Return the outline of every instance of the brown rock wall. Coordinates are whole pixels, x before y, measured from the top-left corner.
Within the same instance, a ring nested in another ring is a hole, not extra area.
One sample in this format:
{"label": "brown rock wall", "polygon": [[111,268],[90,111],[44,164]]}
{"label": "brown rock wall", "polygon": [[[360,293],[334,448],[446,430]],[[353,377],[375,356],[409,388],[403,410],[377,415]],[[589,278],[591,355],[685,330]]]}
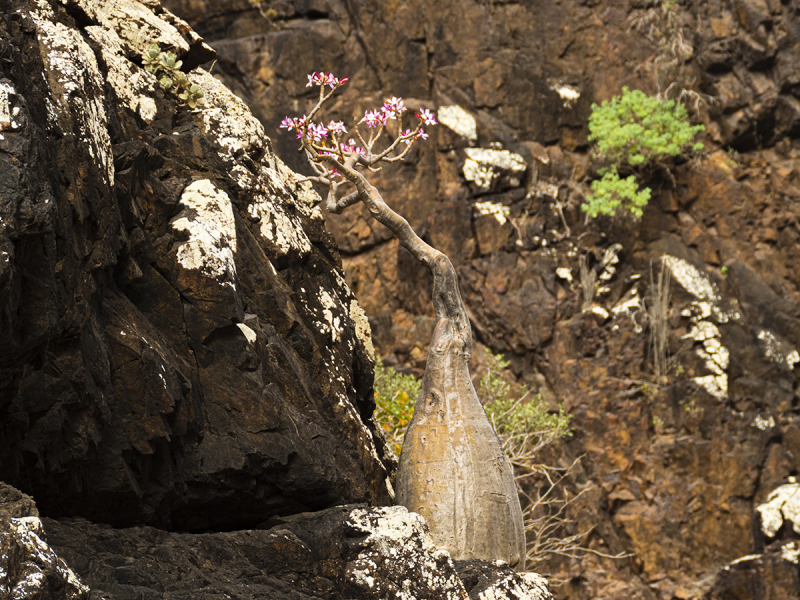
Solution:
{"label": "brown rock wall", "polygon": [[[575,435],[549,459],[564,465],[586,454],[571,484],[574,492],[589,488],[571,515],[577,529],[595,528],[588,545],[602,553],[630,552],[632,557],[615,562],[588,554],[579,560],[551,562],[550,570],[569,581],[556,593],[571,598],[654,598],[747,597],[800,593],[771,545],[761,562],[725,563],[765,549],[756,509],[776,486],[797,472],[797,382],[790,353],[798,346],[797,204],[800,198],[797,93],[798,4],[793,0],[718,0],[675,3],[672,32],[680,32],[691,51],[676,65],[659,68],[657,60],[667,57],[646,23],[657,23],[661,3],[644,1],[494,2],[261,2],[276,15],[267,23],[250,6],[173,0],[170,5],[197,25],[220,53],[219,74],[252,106],[288,163],[303,171],[291,136],[281,136],[276,125],[285,114],[302,114],[311,100],[304,87],[306,72],[322,70],[353,78],[336,111],[345,120],[389,95],[406,95],[411,106],[460,106],[476,120],[476,138],[472,142],[443,126],[407,165],[375,175],[385,198],[455,262],[477,340],[508,355],[519,377],[532,383],[574,415]],[[677,184],[654,177],[653,198],[641,221],[601,219],[586,226],[578,208],[580,183],[596,169],[588,152],[586,123],[592,103],[609,98],[626,85],[652,93],[673,84],[702,93],[708,103],[693,114],[706,125],[705,154],[672,170]],[[380,352],[398,363],[422,364],[431,305],[402,252],[362,214],[325,219],[342,250],[348,282],[368,312]],[[695,266],[713,284],[719,310],[740,317],[709,316],[718,333],[709,344],[692,337],[704,302],[674,277],[670,345],[675,363],[666,384],[652,386],[649,329],[641,299],[650,295],[649,260],[667,253]],[[489,148],[494,143],[523,157],[527,171],[516,180],[505,175],[483,190],[464,177],[468,147]],[[601,276],[607,249],[621,243],[618,262],[592,300],[610,314],[581,313],[579,255]],[[721,398],[707,391],[715,376],[706,348],[727,350],[728,363],[717,353],[727,390]],[[475,206],[486,201],[509,209],[505,224]],[[570,268],[571,282],[555,274],[557,268]]]}

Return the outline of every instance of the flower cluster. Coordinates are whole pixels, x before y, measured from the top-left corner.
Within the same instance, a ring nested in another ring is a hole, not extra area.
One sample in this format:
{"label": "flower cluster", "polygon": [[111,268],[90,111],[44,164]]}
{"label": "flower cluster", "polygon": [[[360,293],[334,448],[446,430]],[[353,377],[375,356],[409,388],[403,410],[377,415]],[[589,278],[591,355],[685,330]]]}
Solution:
{"label": "flower cluster", "polygon": [[[415,127],[403,129],[402,125],[403,115],[408,110],[402,98],[392,97],[386,100],[380,108],[366,111],[363,118],[356,122],[353,128],[355,137],[342,141],[349,130],[342,121],[316,122],[315,118],[321,108],[331,97],[337,88],[347,82],[348,78],[339,79],[330,73],[316,72],[309,75],[307,87],[320,86],[320,99],[310,113],[301,117],[285,117],[280,124],[280,128],[296,131],[298,139],[303,139],[303,146],[311,163],[323,182],[342,175],[335,169],[330,169],[332,157],[346,170],[356,167],[371,167],[381,161],[392,162],[405,158],[415,140],[429,138],[422,127],[437,124],[434,114],[427,108],[414,113],[418,121]],[[385,130],[389,139],[379,151],[376,146]],[[360,124],[366,124],[369,135],[363,135],[359,128]],[[332,89],[326,93],[324,87],[328,86]],[[397,125],[391,125],[389,121],[396,121]],[[404,141],[405,146],[397,146]]]}
{"label": "flower cluster", "polygon": [[348,78],[339,79],[330,73],[326,74],[322,72],[316,73],[316,72],[308,75],[308,82],[306,87],[311,87],[315,85],[319,85],[322,86],[327,85],[332,88],[340,86],[346,83],[350,79]]}

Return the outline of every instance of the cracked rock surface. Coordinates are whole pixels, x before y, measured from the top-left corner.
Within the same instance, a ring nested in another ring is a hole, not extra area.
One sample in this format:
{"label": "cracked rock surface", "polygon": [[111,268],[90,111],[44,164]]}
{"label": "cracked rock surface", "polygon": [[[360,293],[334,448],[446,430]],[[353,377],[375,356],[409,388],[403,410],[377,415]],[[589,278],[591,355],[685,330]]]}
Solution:
{"label": "cracked rock surface", "polygon": [[470,561],[472,570],[480,573],[480,581],[460,580],[461,568],[455,566],[447,553],[433,546],[423,519],[401,507],[373,508],[351,505],[270,520],[254,530],[220,533],[182,534],[145,527],[110,529],[83,521],[66,522],[44,519],[51,543],[68,563],[74,565],[95,596],[114,600],[134,600],[156,598],[160,600],[230,598],[241,600],[268,598],[272,600],[465,600],[469,598],[487,600],[552,600],[545,582],[534,574],[516,574],[513,570],[480,561]]}
{"label": "cracked rock surface", "polygon": [[314,194],[276,157],[261,125],[238,98],[201,68],[186,73],[205,92],[206,108],[190,111],[141,68],[141,52],[152,42],[179,56],[187,69],[213,58],[214,52],[182,21],[152,1],[0,0],[0,306],[0,479],[34,496],[43,515],[81,517],[120,526],[148,524],[188,531],[252,526],[274,515],[319,509],[348,502],[389,503],[383,444],[371,419],[373,352],[365,317],[344,279],[339,256],[314,205]]}

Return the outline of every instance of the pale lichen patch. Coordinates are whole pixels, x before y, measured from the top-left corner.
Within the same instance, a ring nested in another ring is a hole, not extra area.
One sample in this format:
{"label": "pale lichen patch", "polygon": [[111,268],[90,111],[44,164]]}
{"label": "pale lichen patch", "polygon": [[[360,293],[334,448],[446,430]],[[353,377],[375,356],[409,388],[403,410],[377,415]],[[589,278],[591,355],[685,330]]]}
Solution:
{"label": "pale lichen patch", "polygon": [[249,344],[255,344],[257,339],[257,335],[255,331],[246,325],[238,322],[237,326],[247,340]]}
{"label": "pale lichen patch", "polygon": [[475,118],[461,107],[457,105],[450,105],[440,107],[437,112],[437,116],[440,123],[444,125],[462,137],[472,142],[477,141],[477,127]]}
{"label": "pale lichen patch", "polygon": [[331,337],[332,342],[336,342],[340,340],[343,332],[339,315],[334,313],[340,313],[339,307],[334,299],[326,290],[322,289],[320,292],[319,299],[322,306],[322,315],[325,322],[318,322],[319,329],[324,333],[328,333]]}
{"label": "pale lichen patch", "polygon": [[353,322],[355,329],[355,336],[360,341],[366,352],[371,357],[375,356],[375,350],[372,343],[370,325],[366,314],[355,299],[351,299],[349,310],[350,317]]}
{"label": "pale lichen patch", "polygon": [[522,156],[508,150],[502,150],[490,148],[465,148],[467,158],[462,169],[466,179],[482,189],[489,189],[502,171],[520,174],[526,170],[526,164]]}
{"label": "pale lichen patch", "polygon": [[382,589],[381,582],[399,582],[391,597],[401,600],[415,600],[418,596],[417,590],[425,591],[426,595],[436,594],[443,600],[468,600],[468,595],[456,573],[450,555],[434,545],[423,519],[416,513],[410,513],[402,506],[367,509],[354,509],[349,516],[346,523],[357,532],[368,535],[361,543],[364,548],[353,562],[348,565],[346,576],[355,587],[368,588],[370,597],[388,597],[389,589]]}
{"label": "pale lichen patch", "polygon": [[103,104],[105,84],[94,54],[79,32],[32,12],[44,61],[44,74],[53,102],[52,125],[57,126],[66,137],[76,136],[81,144],[85,144],[90,156],[99,166],[109,185],[114,184],[114,170],[110,139],[107,129],[107,119]]}
{"label": "pale lichen patch", "polygon": [[507,222],[510,215],[510,208],[504,205],[503,205],[487,201],[485,202],[477,202],[474,206],[480,215],[494,217],[500,225],[504,225]]}
{"label": "pale lichen patch", "polygon": [[252,114],[244,102],[214,77],[202,69],[197,69],[188,74],[190,81],[198,85],[205,93],[206,106],[201,113],[204,134],[218,147],[224,160],[234,163],[236,158],[243,154],[259,154],[263,152],[266,142],[266,136],[262,125]]}
{"label": "pale lichen patch", "polygon": [[40,597],[44,583],[45,570],[54,571],[65,584],[62,592],[67,600],[75,598],[88,596],[90,591],[67,565],[60,559],[49,545],[42,540],[43,528],[41,522],[37,517],[10,518],[9,524],[15,535],[17,544],[24,553],[30,572],[30,566],[41,570],[34,570],[17,582],[11,592],[11,598],[27,598]]}
{"label": "pale lichen patch", "polygon": [[100,26],[90,26],[85,28],[87,33],[101,47],[101,56],[107,67],[106,79],[111,86],[120,102],[134,112],[138,113],[145,123],[152,123],[157,114],[156,102],[150,96],[156,93],[156,81],[153,75],[147,73],[125,57],[122,42],[115,32]]}
{"label": "pale lichen patch", "polygon": [[693,295],[696,299],[715,303],[719,301],[719,294],[708,278],[689,262],[679,258],[669,255],[665,255],[662,259],[663,263],[669,268],[671,276],[688,292]]}
{"label": "pale lichen patch", "polygon": [[800,354],[794,349],[789,347],[786,343],[779,340],[773,332],[766,330],[760,330],[757,335],[762,344],[763,351],[767,359],[774,363],[783,365],[792,370],[796,363],[800,361]]}
{"label": "pale lichen patch", "polygon": [[572,270],[568,267],[558,267],[555,272],[556,276],[569,282],[572,283],[573,279]]}
{"label": "pale lichen patch", "polygon": [[250,217],[259,221],[259,227],[261,235],[272,243],[281,255],[285,255],[293,251],[303,255],[310,253],[312,249],[310,241],[296,218],[289,216],[281,205],[277,205],[266,198],[258,196],[247,208],[247,212]]}
{"label": "pale lichen patch", "polygon": [[758,506],[757,510],[761,516],[761,526],[764,533],[769,537],[774,537],[780,529],[785,521],[791,522],[794,532],[800,534],[800,483],[788,483],[777,488],[767,497],[767,502]]}
{"label": "pale lichen patch", "polygon": [[576,100],[580,98],[581,94],[579,90],[575,87],[558,82],[552,82],[549,88],[554,91],[559,95],[563,102],[563,107],[570,108]]}
{"label": "pale lichen patch", "polygon": [[237,247],[234,215],[230,199],[225,191],[218,188],[209,180],[198,180],[186,187],[180,199],[181,204],[188,209],[172,222],[173,229],[189,232],[189,239],[178,246],[176,253],[178,261],[185,269],[198,269],[208,276],[222,281],[224,285],[236,287],[236,271],[234,256]]}
{"label": "pale lichen patch", "polygon": [[[178,29],[157,15],[142,3],[125,0],[69,0],[71,4],[75,4],[93,21],[117,33],[129,52],[139,55],[151,44],[172,48],[182,54],[189,51],[189,44],[180,33]],[[68,0],[61,0],[65,5]]]}
{"label": "pale lichen patch", "polygon": [[14,95],[16,92],[12,84],[4,82],[0,82],[0,131],[17,129],[17,125],[13,118],[12,111],[11,95]]}
{"label": "pale lichen patch", "polygon": [[796,542],[793,541],[788,543],[781,546],[781,558],[796,565],[800,563],[800,546],[798,546]]}
{"label": "pale lichen patch", "polygon": [[774,418],[770,415],[766,419],[758,415],[754,419],[752,425],[757,428],[763,431],[775,427],[775,422]]}

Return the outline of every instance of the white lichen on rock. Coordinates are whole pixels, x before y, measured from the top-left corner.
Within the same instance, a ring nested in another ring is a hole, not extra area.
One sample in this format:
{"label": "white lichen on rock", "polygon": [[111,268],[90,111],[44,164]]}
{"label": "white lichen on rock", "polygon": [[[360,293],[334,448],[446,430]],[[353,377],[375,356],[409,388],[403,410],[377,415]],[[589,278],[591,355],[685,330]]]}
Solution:
{"label": "white lichen on rock", "polygon": [[132,111],[138,113],[144,122],[149,124],[154,120],[157,114],[156,104],[152,96],[157,92],[155,76],[149,74],[126,58],[122,43],[119,37],[115,32],[100,26],[89,26],[84,29],[91,39],[97,43],[101,50],[101,56],[107,68],[107,74],[106,79],[116,94],[117,100]]}
{"label": "white lichen on rock", "polygon": [[94,53],[78,31],[53,21],[55,17],[47,10],[40,8],[40,13],[30,13],[35,23],[44,65],[44,76],[49,88],[53,106],[52,120],[48,125],[57,127],[64,136],[75,136],[86,146],[91,157],[105,175],[109,186],[114,184],[114,170],[110,139],[107,128],[107,118],[103,104],[105,80],[99,69]]}
{"label": "white lichen on rock", "polygon": [[82,597],[87,597],[90,591],[80,580],[77,576],[42,538],[43,534],[43,527],[38,517],[11,518],[9,522],[13,537],[12,543],[16,544],[24,558],[24,568],[21,579],[15,583],[14,587],[10,590],[9,597],[16,599],[39,597],[50,585],[46,580],[48,574],[56,574],[64,586],[62,592],[66,600]]}
{"label": "white lichen on rock", "polygon": [[602,270],[598,278],[601,281],[610,281],[616,272],[616,266],[619,262],[619,253],[623,248],[622,244],[616,243],[608,247],[604,252],[603,259],[601,264]]}
{"label": "white lichen on rock", "polygon": [[522,174],[526,169],[526,164],[522,156],[511,151],[488,148],[465,148],[467,158],[463,167],[463,172],[466,179],[482,189],[489,189],[503,171],[509,172],[513,174]]}
{"label": "white lichen on rock", "polygon": [[444,125],[462,137],[472,142],[477,141],[477,130],[476,121],[474,117],[458,105],[450,105],[440,107],[437,112],[437,116],[440,123]]}
{"label": "white lichen on rock", "polygon": [[350,317],[353,322],[355,329],[355,336],[362,344],[368,356],[372,357],[375,356],[375,351],[371,337],[371,328],[366,314],[355,299],[351,299],[349,310]]}
{"label": "white lichen on rock", "polygon": [[237,326],[247,340],[249,344],[255,344],[257,339],[257,335],[255,331],[248,326],[238,322]]}
{"label": "white lichen on rock", "polygon": [[702,342],[703,347],[695,350],[696,354],[704,360],[705,367],[710,371],[710,375],[694,377],[693,381],[705,389],[710,394],[719,399],[727,398],[728,382],[726,371],[728,367],[730,355],[729,350],[721,344],[719,328],[710,321],[699,320],[704,311],[697,315],[693,316],[691,330],[682,338]]}
{"label": "white lichen on rock", "polygon": [[556,276],[567,281],[571,283],[573,280],[572,270],[568,267],[558,267],[555,272]]}
{"label": "white lichen on rock", "polygon": [[800,535],[800,483],[789,483],[780,486],[769,494],[766,503],[759,505],[757,509],[761,516],[761,529],[767,537],[774,537],[783,525],[784,521],[792,522],[792,529]]}
{"label": "white lichen on rock", "polygon": [[556,92],[561,98],[563,102],[563,107],[570,108],[577,99],[580,98],[580,91],[574,87],[557,81],[550,84],[550,89]]}
{"label": "white lichen on rock", "polygon": [[[69,4],[75,5],[93,21],[110,30],[114,30],[125,45],[127,51],[139,55],[151,44],[172,48],[180,53],[189,52],[189,44],[177,28],[158,16],[149,8],[140,2],[132,2],[128,0],[68,0]],[[66,4],[67,0],[61,0]]]}
{"label": "white lichen on rock", "polygon": [[339,341],[343,332],[339,314],[343,311],[341,306],[325,289],[320,289],[319,299],[322,306],[322,312],[323,322],[317,322],[318,330],[329,335],[332,343]]}
{"label": "white lichen on rock", "polygon": [[767,359],[774,363],[784,365],[789,369],[793,369],[796,363],[800,361],[800,354],[786,343],[779,340],[773,332],[766,330],[760,330],[756,336],[762,343],[764,353]]}
{"label": "white lichen on rock", "polygon": [[255,196],[252,203],[248,205],[247,212],[250,217],[259,221],[260,232],[263,238],[270,241],[279,255],[285,255],[293,251],[302,256],[312,251],[311,243],[297,219],[289,216],[281,205],[261,196]]}
{"label": "white lichen on rock", "polygon": [[[643,329],[642,323],[637,318],[644,314],[644,309],[642,300],[638,295],[638,291],[635,287],[630,290],[628,297],[622,299],[611,310],[611,314],[616,318],[625,315],[631,319],[636,333],[640,333]],[[614,325],[613,330],[618,329],[618,325]]]}
{"label": "white lichen on rock", "polygon": [[774,418],[770,415],[766,419],[758,415],[754,419],[752,425],[757,428],[763,431],[775,427],[775,422]]}
{"label": "white lichen on rock", "polygon": [[709,279],[688,261],[669,255],[662,256],[663,263],[669,268],[671,276],[688,292],[693,295],[696,299],[715,303],[719,301],[719,295]]}
{"label": "white lichen on rock", "polygon": [[491,586],[478,593],[479,600],[548,600],[552,599],[547,582],[544,578],[534,573],[522,573],[507,576],[494,582]]}
{"label": "white lichen on rock", "polygon": [[507,222],[510,215],[510,207],[487,201],[485,202],[477,202],[474,207],[480,215],[487,216],[492,216],[497,220],[499,224],[503,225]]}
{"label": "white lichen on rock", "polygon": [[728,397],[728,381],[727,370],[730,360],[730,352],[721,342],[721,334],[717,325],[708,319],[712,317],[719,323],[724,323],[732,319],[738,319],[739,315],[734,311],[724,311],[719,305],[721,298],[715,286],[708,277],[687,261],[670,255],[664,255],[662,259],[663,264],[668,268],[672,277],[688,292],[696,299],[689,308],[684,310],[681,314],[690,318],[692,329],[683,337],[702,343],[702,347],[696,348],[695,352],[702,359],[709,374],[691,378],[695,383],[703,388],[711,395],[721,400]]}
{"label": "white lichen on rock", "polygon": [[234,258],[237,244],[233,209],[228,194],[209,180],[198,180],[186,187],[181,195],[180,202],[186,209],[170,224],[176,230],[188,232],[189,238],[186,242],[179,244],[176,251],[178,263],[186,269],[198,269],[206,275],[234,288],[236,287],[236,269]]}
{"label": "white lichen on rock", "polygon": [[794,542],[790,542],[781,546],[781,558],[796,565],[800,563],[800,547]]}
{"label": "white lichen on rock", "polygon": [[0,82],[0,131],[13,130],[19,127],[13,118],[10,96],[16,93],[16,92],[12,84],[4,82]]}
{"label": "white lichen on rock", "polygon": [[[468,595],[456,573],[453,563],[448,553],[435,546],[428,532],[424,519],[416,513],[411,513],[400,506],[366,509],[357,508],[349,514],[347,524],[360,534],[366,534],[366,538],[361,542],[363,549],[354,561],[349,563],[345,576],[353,586],[361,589],[367,598],[382,598],[391,597],[397,600],[415,600],[418,596],[417,590],[424,591],[426,597],[431,597],[431,593],[436,593],[443,600],[468,600]],[[381,586],[392,586],[386,590]]]}

